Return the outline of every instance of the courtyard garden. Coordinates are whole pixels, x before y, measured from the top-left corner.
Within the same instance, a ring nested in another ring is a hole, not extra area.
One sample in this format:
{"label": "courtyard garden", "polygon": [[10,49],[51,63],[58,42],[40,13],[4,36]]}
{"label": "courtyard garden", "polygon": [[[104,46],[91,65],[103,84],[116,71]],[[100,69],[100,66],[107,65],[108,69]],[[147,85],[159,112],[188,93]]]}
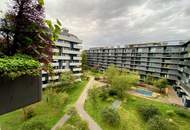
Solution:
{"label": "courtyard garden", "polygon": [[76,108],[70,108],[68,111],[68,115],[69,113],[70,117],[65,123],[59,130],[89,130],[87,122],[83,121],[79,115],[78,114],[76,110],[74,109]]}
{"label": "courtyard garden", "polygon": [[70,88],[64,89],[63,91],[64,85],[60,86],[47,88],[43,93],[43,97],[41,102],[38,103],[19,110],[0,116],[0,126],[1,130],[32,130],[36,129],[43,130],[50,130],[58,121],[65,113],[67,111],[71,108],[73,107],[73,105],[80,95],[80,94],[83,90],[88,80],[84,79],[82,81],[74,82],[71,84]]}
{"label": "courtyard garden", "polygon": [[[94,86],[89,92],[88,98],[85,103],[85,109],[89,114],[100,126],[104,130],[163,130],[185,130],[190,129],[189,118],[190,120],[190,111],[181,106],[177,106],[173,104],[168,104],[155,100],[153,100],[131,94],[130,93],[131,88],[138,87],[139,83],[138,73],[130,72],[126,70],[122,72],[113,66],[111,66],[105,71],[104,76],[107,81],[107,85],[101,86]],[[161,96],[165,95],[162,88],[166,88],[163,86],[161,89],[155,86]]]}

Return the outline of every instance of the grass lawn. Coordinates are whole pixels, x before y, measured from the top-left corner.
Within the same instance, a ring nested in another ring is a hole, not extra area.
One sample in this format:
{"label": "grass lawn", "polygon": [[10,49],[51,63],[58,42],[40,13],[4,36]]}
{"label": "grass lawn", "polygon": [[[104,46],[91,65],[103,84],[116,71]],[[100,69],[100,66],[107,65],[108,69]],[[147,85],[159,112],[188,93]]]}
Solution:
{"label": "grass lawn", "polygon": [[[153,101],[146,99],[144,99],[137,97],[129,95],[126,102],[123,102],[121,108],[118,110],[120,115],[121,121],[120,126],[114,127],[112,127],[103,122],[101,116],[101,110],[107,106],[109,106],[113,103],[104,101],[98,98],[98,102],[96,105],[92,104],[92,100],[88,99],[85,104],[85,109],[103,129],[104,130],[147,130],[147,123],[143,121],[139,114],[137,110],[137,108],[143,105],[153,105],[159,109],[161,113],[164,118],[172,119],[179,127],[180,130],[190,130],[190,122],[189,124],[190,116],[190,111],[186,110],[170,105],[161,103],[159,102]],[[179,111],[179,110],[183,111],[187,114],[186,117],[176,114],[175,111]],[[173,116],[167,114],[167,111],[174,111],[174,115],[171,115]]]}
{"label": "grass lawn", "polygon": [[[68,91],[67,90],[67,95],[68,93],[69,97],[66,103],[55,108],[56,107],[53,107],[46,102],[46,97],[47,95],[45,90],[44,93],[42,101],[36,104],[30,106],[33,108],[36,115],[27,121],[35,120],[39,120],[44,122],[48,128],[49,129],[62,117],[68,108],[69,107],[73,105],[80,95],[80,94],[84,88],[87,82],[86,80],[84,81],[83,81],[75,83],[74,87]],[[2,116],[0,116],[0,126],[1,130],[20,130],[24,122],[23,119],[23,112],[20,108],[20,110],[15,111]]]}
{"label": "grass lawn", "polygon": [[71,116],[67,122],[65,122],[65,124],[58,130],[89,130],[87,122],[83,121],[76,111],[76,109],[72,115],[71,113]]}
{"label": "grass lawn", "polygon": [[96,76],[94,77],[98,76],[96,77],[101,76],[103,75],[103,72],[97,71],[98,72],[89,70],[85,72],[87,75]]}

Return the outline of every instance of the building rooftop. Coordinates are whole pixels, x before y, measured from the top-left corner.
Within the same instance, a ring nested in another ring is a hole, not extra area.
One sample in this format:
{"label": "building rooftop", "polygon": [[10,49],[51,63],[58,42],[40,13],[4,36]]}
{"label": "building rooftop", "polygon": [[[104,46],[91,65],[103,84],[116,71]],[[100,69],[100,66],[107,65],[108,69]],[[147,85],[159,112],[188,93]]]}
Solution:
{"label": "building rooftop", "polygon": [[69,30],[68,30],[64,28],[63,27],[60,37],[60,39],[64,39],[64,40],[78,43],[82,43],[82,39],[81,41],[76,35],[69,33]]}
{"label": "building rooftop", "polygon": [[134,47],[132,48],[139,47],[150,47],[165,46],[180,46],[186,44],[188,42],[190,42],[190,40],[173,40],[171,41],[154,42],[141,43],[133,44],[129,44],[122,46],[114,46],[102,47],[98,47],[90,48],[90,50],[93,49],[110,49],[114,48],[112,49],[117,48],[129,48]]}

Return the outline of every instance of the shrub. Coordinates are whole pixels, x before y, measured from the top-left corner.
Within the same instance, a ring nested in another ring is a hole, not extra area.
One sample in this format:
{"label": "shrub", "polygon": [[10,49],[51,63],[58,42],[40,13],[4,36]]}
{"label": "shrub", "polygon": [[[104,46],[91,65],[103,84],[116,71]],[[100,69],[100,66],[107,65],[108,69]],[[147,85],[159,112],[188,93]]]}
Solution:
{"label": "shrub", "polygon": [[94,80],[95,79],[96,80],[100,80],[100,77],[99,76],[95,76]]}
{"label": "shrub", "polygon": [[178,109],[174,111],[176,112],[175,113],[180,116],[184,118],[190,118],[190,116],[187,111],[186,111],[182,109]]}
{"label": "shrub", "polygon": [[75,107],[71,107],[68,111],[67,113],[72,116],[73,116],[77,115],[77,111],[76,111]]}
{"label": "shrub", "polygon": [[106,86],[104,86],[101,88],[100,89],[99,97],[104,101],[109,97],[109,91],[110,91],[108,87]]}
{"label": "shrub", "polygon": [[166,114],[169,116],[174,116],[175,114],[176,113],[172,110],[168,110],[167,112],[166,110]]}
{"label": "shrub", "polygon": [[18,77],[27,75],[32,76],[39,76],[40,72],[40,63],[32,58],[32,57],[25,55],[21,54],[17,54],[13,56],[4,56],[0,58],[0,77],[7,77],[13,79],[18,78]]}
{"label": "shrub", "polygon": [[111,88],[109,91],[109,95],[112,96],[118,96],[118,90],[116,89]]}
{"label": "shrub", "polygon": [[46,123],[41,122],[43,121],[35,120],[32,120],[25,122],[22,127],[22,130],[49,130],[45,124]]}
{"label": "shrub", "polygon": [[111,108],[105,107],[107,108],[104,108],[101,112],[102,120],[108,124],[108,125],[115,126],[119,124],[120,122],[120,117],[117,111]]}
{"label": "shrub", "polygon": [[96,89],[94,85],[94,87],[88,91],[88,94],[93,103],[93,104],[97,105],[97,97],[99,92],[97,88]]}
{"label": "shrub", "polygon": [[70,72],[65,72],[61,74],[61,86],[60,84],[58,89],[60,90],[58,91],[62,91],[67,90],[72,88],[76,78],[74,76],[72,73],[73,72],[68,71]]}
{"label": "shrub", "polygon": [[65,124],[63,127],[58,129],[59,130],[78,130],[76,127],[70,124]]}
{"label": "shrub", "polygon": [[65,104],[68,99],[69,96],[66,92],[62,93],[58,93],[53,90],[54,89],[50,89],[46,91],[47,95],[47,103],[51,106],[55,108],[57,107],[61,107],[60,106]]}
{"label": "shrub", "polygon": [[88,130],[88,123],[82,120],[78,121],[75,123],[75,125],[78,129],[76,130]]}
{"label": "shrub", "polygon": [[27,120],[35,116],[36,114],[33,109],[34,108],[29,107],[27,108],[23,108],[24,116],[24,120]]}
{"label": "shrub", "polygon": [[177,125],[173,123],[168,121],[169,120],[166,120],[159,116],[155,116],[149,120],[148,123],[148,130],[178,130],[179,129]]}
{"label": "shrub", "polygon": [[154,85],[160,89],[160,92],[162,92],[162,90],[168,86],[168,82],[167,79],[163,78],[162,79],[156,80],[154,81]]}
{"label": "shrub", "polygon": [[159,110],[155,107],[151,105],[149,106],[143,106],[138,108],[138,110],[144,121],[148,121],[148,120],[156,115],[160,115],[160,114]]}

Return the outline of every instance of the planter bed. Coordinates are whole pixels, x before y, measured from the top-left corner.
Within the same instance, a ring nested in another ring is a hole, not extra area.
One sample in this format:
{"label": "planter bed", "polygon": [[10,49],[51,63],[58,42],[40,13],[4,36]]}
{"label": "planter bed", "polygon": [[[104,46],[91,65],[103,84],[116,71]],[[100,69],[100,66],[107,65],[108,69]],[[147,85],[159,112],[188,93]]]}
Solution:
{"label": "planter bed", "polygon": [[41,100],[42,86],[41,77],[24,76],[20,76],[22,77],[17,78],[14,80],[13,80],[6,78],[1,78],[0,81],[0,115],[3,114],[7,113],[26,106],[37,102]]}

